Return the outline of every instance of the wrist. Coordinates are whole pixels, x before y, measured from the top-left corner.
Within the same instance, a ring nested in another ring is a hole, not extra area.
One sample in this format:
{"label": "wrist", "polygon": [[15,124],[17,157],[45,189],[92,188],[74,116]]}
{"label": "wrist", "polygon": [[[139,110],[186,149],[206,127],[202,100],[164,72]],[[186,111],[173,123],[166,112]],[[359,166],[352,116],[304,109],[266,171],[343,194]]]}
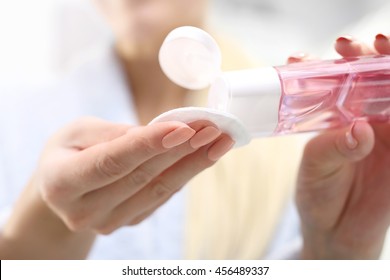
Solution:
{"label": "wrist", "polygon": [[1,239],[2,247],[7,250],[1,253],[7,258],[16,259],[22,258],[25,259],[80,259],[86,257],[94,241],[95,235],[92,231],[79,232],[75,233],[68,229],[64,223],[48,206],[43,200],[38,189],[37,181],[32,178],[20,196],[7,223],[4,226]]}
{"label": "wrist", "polygon": [[329,260],[354,259],[378,259],[380,255],[384,239],[379,238],[367,240],[363,238],[356,237],[356,234],[349,234],[343,237],[337,236],[337,234],[333,232],[326,233],[316,233],[304,234],[304,240],[301,255],[301,259],[314,260],[318,260],[322,259]]}

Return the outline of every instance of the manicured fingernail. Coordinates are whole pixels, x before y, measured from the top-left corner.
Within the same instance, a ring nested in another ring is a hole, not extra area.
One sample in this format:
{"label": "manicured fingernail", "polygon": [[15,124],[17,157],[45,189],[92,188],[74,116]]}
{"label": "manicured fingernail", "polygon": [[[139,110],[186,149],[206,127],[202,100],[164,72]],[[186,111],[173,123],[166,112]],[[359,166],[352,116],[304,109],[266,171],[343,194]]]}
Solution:
{"label": "manicured fingernail", "polygon": [[292,58],[301,59],[307,56],[308,55],[304,52],[299,52],[292,54],[290,57]]}
{"label": "manicured fingernail", "polygon": [[208,152],[208,158],[212,161],[216,161],[218,160],[230,150],[234,146],[235,142],[231,139],[227,137],[223,137],[210,148]]}
{"label": "manicured fingernail", "polygon": [[288,63],[292,63],[301,62],[306,56],[307,58],[307,54],[303,52],[299,52],[295,53],[288,57]]}
{"label": "manicured fingernail", "polygon": [[358,146],[358,142],[354,136],[353,134],[353,130],[355,126],[355,123],[353,123],[348,131],[346,132],[345,137],[347,147],[352,150],[353,149],[354,149]]}
{"label": "manicured fingernail", "polygon": [[221,132],[220,130],[212,126],[208,126],[197,132],[194,137],[191,138],[190,143],[191,146],[196,149],[210,143],[214,140],[219,136],[220,136]]}
{"label": "manicured fingernail", "polygon": [[184,143],[185,142],[189,140],[196,132],[196,131],[189,127],[180,127],[166,135],[162,140],[162,144],[164,148],[172,148]]}
{"label": "manicured fingernail", "polygon": [[336,41],[340,43],[351,43],[355,40],[354,39],[352,36],[348,35],[346,35],[338,37]]}
{"label": "manicured fingernail", "polygon": [[390,36],[380,33],[376,35],[376,40],[381,40],[390,41]]}

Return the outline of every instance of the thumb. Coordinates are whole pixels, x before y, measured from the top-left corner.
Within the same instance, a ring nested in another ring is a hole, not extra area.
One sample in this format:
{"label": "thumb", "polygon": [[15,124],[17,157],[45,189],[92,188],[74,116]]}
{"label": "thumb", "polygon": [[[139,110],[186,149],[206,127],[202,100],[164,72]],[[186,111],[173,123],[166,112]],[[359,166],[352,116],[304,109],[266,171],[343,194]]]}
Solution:
{"label": "thumb", "polygon": [[318,176],[329,174],[336,171],[343,164],[350,162],[355,162],[360,160],[367,156],[373,149],[375,139],[372,127],[366,121],[356,121],[348,127],[342,128],[335,130],[325,132],[310,140],[306,146],[302,160],[301,168],[306,171],[315,176],[320,175]]}

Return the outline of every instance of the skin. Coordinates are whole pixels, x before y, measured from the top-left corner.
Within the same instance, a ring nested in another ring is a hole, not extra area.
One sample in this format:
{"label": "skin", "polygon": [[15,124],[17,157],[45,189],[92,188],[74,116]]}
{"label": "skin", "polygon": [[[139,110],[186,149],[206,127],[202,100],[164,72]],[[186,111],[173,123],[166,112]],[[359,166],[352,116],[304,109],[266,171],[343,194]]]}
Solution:
{"label": "skin", "polygon": [[86,118],[69,125],[58,132],[47,144],[35,173],[15,207],[11,217],[3,229],[0,241],[0,258],[5,259],[81,259],[86,257],[93,243],[96,234],[108,234],[123,226],[138,224],[147,217],[179,190],[189,180],[198,173],[212,165],[231,148],[233,142],[210,123],[200,121],[188,125],[178,122],[159,123],[148,126],[133,127],[111,123],[93,118]]}
{"label": "skin", "polygon": [[[114,124],[95,119],[83,119],[64,128],[49,141],[36,171],[16,206],[0,237],[0,258],[86,258],[96,234],[109,234],[122,226],[138,224],[151,214],[195,175],[213,164],[234,145],[233,139],[219,131],[213,124],[201,121],[187,125],[180,123],[166,123],[135,127]],[[141,125],[145,124],[162,112],[184,105],[186,91],[170,82],[161,71],[157,61],[158,50],[166,34],[175,27],[183,25],[201,26],[208,1],[172,0],[157,0],[139,1],[121,0],[117,1],[95,0],[116,36],[115,50],[131,87],[132,95]]]}
{"label": "skin", "polygon": [[[304,243],[302,254],[302,258],[307,259],[375,259],[379,257],[390,221],[390,175],[388,168],[390,161],[390,125],[386,123],[368,123],[364,121],[357,121],[349,127],[325,132],[316,137],[309,142],[305,149],[299,173],[296,196],[296,200],[301,220]],[[390,54],[389,38],[378,35],[375,40],[372,48],[348,36],[337,39],[335,49],[344,57],[360,55],[381,54]],[[302,55],[298,58],[293,56],[288,62],[304,61],[312,59],[307,55]]]}
{"label": "skin", "polygon": [[[123,226],[137,224],[147,217],[184,185],[190,178],[210,166],[232,147],[233,141],[209,123],[201,122],[187,125],[180,123],[166,123],[149,126],[132,127],[109,123],[95,119],[83,119],[63,129],[50,140],[43,154],[37,170],[20,198],[10,219],[4,228],[0,240],[0,259],[29,258],[86,258],[97,233],[108,234]],[[376,258],[382,246],[385,230],[389,224],[389,189],[386,183],[389,179],[385,169],[388,160],[388,125],[372,125],[359,121],[351,127],[324,133],[314,139],[307,145],[300,170],[297,191],[297,202],[302,221],[304,239],[303,258]],[[189,25],[202,26],[204,8],[207,1],[174,0],[126,1],[108,1],[101,0],[97,3],[113,29],[117,39],[115,47],[131,86],[141,125],[146,123],[159,113],[183,105],[185,90],[174,85],[162,74],[157,62],[157,51],[168,31],[179,25]],[[366,47],[356,42],[346,46],[339,39],[335,47],[344,57],[355,53],[359,48],[361,54],[368,54]],[[378,51],[389,50],[381,38],[377,39],[374,45]],[[372,177],[373,169],[377,174]]]}

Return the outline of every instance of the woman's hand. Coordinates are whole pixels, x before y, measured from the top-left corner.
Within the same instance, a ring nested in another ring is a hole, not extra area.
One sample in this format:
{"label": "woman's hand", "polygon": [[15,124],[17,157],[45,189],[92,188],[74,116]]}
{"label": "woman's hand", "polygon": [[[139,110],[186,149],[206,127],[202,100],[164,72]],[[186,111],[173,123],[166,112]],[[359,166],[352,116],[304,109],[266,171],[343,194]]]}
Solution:
{"label": "woman's hand", "polygon": [[189,180],[198,173],[212,165],[233,146],[234,142],[226,135],[209,123],[200,121],[188,125],[178,122],[165,122],[142,127],[136,127],[114,124],[93,118],[87,118],[78,121],[64,128],[49,141],[43,153],[37,170],[14,208],[13,212],[0,237],[0,252],[3,259],[12,258],[49,258],[85,258],[93,242],[96,233],[108,234],[125,225],[134,225],[142,221],[165,202]]}
{"label": "woman's hand", "polygon": [[[303,157],[298,179],[296,198],[299,213],[301,217],[304,242],[302,257],[309,259],[372,259],[379,258],[390,220],[390,123],[370,124],[364,121],[357,121],[348,127],[325,132],[312,139],[307,145]],[[363,44],[349,37],[341,37],[336,41],[335,48],[342,56],[353,56],[368,55],[377,53],[390,54],[390,38],[380,34],[376,37],[373,48]],[[299,60],[307,60],[308,56],[290,58],[288,62],[295,62]]]}
{"label": "woman's hand", "polygon": [[98,233],[108,234],[125,225],[134,225],[142,221],[166,201],[195,175],[210,166],[233,146],[233,141],[212,125],[202,122],[195,123],[190,126],[177,122],[158,123],[143,127],[131,127],[113,124],[94,119],[88,119],[72,125],[53,138],[43,156],[36,178],[36,183],[40,188],[43,198],[54,212],[59,216],[72,231],[91,229]]}

